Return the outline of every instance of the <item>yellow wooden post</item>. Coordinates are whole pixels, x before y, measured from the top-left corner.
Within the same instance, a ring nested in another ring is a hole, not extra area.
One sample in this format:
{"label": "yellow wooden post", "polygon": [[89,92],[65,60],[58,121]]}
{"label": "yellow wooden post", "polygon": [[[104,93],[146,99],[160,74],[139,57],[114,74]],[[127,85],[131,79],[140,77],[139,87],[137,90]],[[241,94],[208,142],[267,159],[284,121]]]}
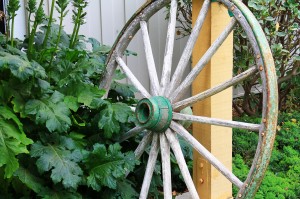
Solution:
{"label": "yellow wooden post", "polygon": [[[194,152],[194,167],[193,176],[196,187],[200,197],[206,199],[222,199],[231,198],[232,194],[232,185],[227,179],[196,152]],[[233,54],[233,35],[231,34],[219,49],[208,64],[200,74],[192,86],[192,93],[194,95],[226,80],[232,78]],[[232,131],[230,128],[199,124],[193,124],[193,132],[194,136],[203,145],[228,168],[231,170],[232,164]],[[212,4],[209,11],[197,42],[193,52],[192,61],[194,66],[222,31],[229,22],[230,18],[225,7],[216,2]],[[194,115],[206,116],[215,118],[232,119],[232,89],[228,89],[220,93],[196,104],[193,108]],[[194,23],[204,0],[193,0],[193,21]]]}

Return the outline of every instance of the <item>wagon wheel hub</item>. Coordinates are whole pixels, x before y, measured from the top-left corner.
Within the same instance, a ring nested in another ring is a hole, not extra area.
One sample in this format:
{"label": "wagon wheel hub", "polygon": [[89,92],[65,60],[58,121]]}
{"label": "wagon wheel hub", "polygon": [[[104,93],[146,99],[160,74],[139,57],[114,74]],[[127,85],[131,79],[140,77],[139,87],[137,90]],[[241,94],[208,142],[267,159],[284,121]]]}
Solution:
{"label": "wagon wheel hub", "polygon": [[141,99],[138,103],[135,111],[137,120],[140,126],[141,126],[149,130],[157,132],[162,132],[166,130],[170,125],[172,118],[172,107],[170,102],[167,98],[160,96],[153,96],[155,97]]}

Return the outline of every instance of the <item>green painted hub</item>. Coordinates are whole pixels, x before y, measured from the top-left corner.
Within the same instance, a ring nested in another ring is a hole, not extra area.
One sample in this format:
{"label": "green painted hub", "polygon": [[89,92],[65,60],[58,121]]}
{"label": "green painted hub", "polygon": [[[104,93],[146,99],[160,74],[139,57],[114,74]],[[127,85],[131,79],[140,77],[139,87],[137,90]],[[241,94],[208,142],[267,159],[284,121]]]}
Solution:
{"label": "green painted hub", "polygon": [[135,110],[137,120],[140,126],[144,127],[152,131],[158,132],[162,132],[166,130],[169,126],[171,122],[172,118],[172,107],[170,102],[167,98],[160,96],[156,96],[149,98],[145,98],[139,101],[136,108],[136,112]]}

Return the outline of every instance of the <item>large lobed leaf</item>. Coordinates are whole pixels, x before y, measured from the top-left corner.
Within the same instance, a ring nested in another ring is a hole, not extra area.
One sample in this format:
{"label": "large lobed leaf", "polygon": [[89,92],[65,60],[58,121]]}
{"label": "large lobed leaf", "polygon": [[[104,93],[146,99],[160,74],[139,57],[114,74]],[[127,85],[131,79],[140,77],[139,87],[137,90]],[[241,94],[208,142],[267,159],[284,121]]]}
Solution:
{"label": "large lobed leaf", "polygon": [[3,69],[9,69],[13,75],[21,80],[25,80],[32,76],[39,77],[46,77],[45,70],[37,63],[28,61],[27,58],[23,57],[18,54],[19,55],[14,55],[10,53],[2,51],[0,51],[0,70]]}
{"label": "large lobed leaf", "polygon": [[117,189],[117,179],[123,178],[128,171],[132,171],[136,163],[134,153],[131,152],[124,154],[121,151],[121,146],[118,144],[109,145],[108,150],[105,145],[101,144],[94,144],[93,150],[90,154],[84,161],[89,171],[89,175],[87,179],[87,184],[95,190],[100,191],[102,186],[108,187],[112,189]]}
{"label": "large lobed leaf", "polygon": [[48,189],[43,186],[45,186],[43,180],[35,176],[27,169],[21,166],[20,166],[16,172],[13,174],[18,177],[21,182],[25,184],[25,185],[36,193],[39,193],[44,192]]}
{"label": "large lobed leaf", "polygon": [[92,105],[94,100],[99,100],[105,93],[105,91],[101,89],[94,85],[81,82],[77,83],[70,83],[67,85],[61,88],[60,91],[66,95],[65,100],[65,102],[70,109],[76,112],[81,103],[82,104],[91,108],[97,108],[99,107],[94,107],[94,105]]}
{"label": "large lobed leaf", "polygon": [[33,143],[32,139],[27,138],[24,132],[23,133],[23,128],[22,124],[17,117],[9,108],[0,106],[0,163],[0,167],[5,166],[5,177],[10,178],[14,172],[18,169],[19,165],[16,155],[23,153],[28,153],[26,146]]}
{"label": "large lobed leaf", "polygon": [[64,96],[60,93],[56,91],[50,97],[46,97],[42,99],[38,100],[39,99],[34,99],[27,102],[25,106],[25,113],[29,115],[35,115],[35,119],[37,124],[46,124],[46,126],[50,132],[55,132],[53,131],[62,132],[66,132],[69,128],[71,124],[71,121],[69,115],[70,115],[70,111],[66,105],[63,100]]}
{"label": "large lobed leaf", "polygon": [[38,157],[36,164],[40,172],[43,173],[51,170],[51,178],[54,183],[62,182],[65,188],[77,188],[78,184],[81,182],[83,173],[82,169],[80,168],[78,164],[82,159],[82,153],[78,150],[72,150],[67,142],[61,142],[58,144],[52,144],[54,145],[49,144],[46,146],[41,143],[39,141],[33,144],[30,152],[32,157]]}
{"label": "large lobed leaf", "polygon": [[119,133],[120,129],[120,123],[124,123],[129,121],[133,113],[130,108],[126,104],[122,103],[116,103],[110,104],[112,103],[106,103],[106,107],[100,112],[100,118],[98,122],[98,124],[99,128],[104,130],[104,133],[105,137],[110,138],[112,137],[114,133]]}

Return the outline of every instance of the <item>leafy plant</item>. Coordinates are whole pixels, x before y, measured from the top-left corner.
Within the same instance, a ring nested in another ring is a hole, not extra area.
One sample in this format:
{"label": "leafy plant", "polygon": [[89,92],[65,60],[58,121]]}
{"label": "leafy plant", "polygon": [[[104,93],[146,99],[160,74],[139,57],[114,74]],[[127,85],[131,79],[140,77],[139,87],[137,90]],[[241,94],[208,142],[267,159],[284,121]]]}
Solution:
{"label": "leafy plant", "polygon": [[[45,16],[43,9],[43,0],[36,6],[36,1],[30,0],[27,5],[29,25],[26,40],[17,42],[11,35],[8,39],[5,35],[0,35],[0,122],[0,194],[6,198],[79,198],[102,197],[102,192],[109,198],[131,198],[137,196],[134,181],[125,178],[128,172],[133,170],[138,163],[135,159],[132,147],[126,147],[126,143],[118,143],[120,136],[134,126],[133,112],[128,106],[136,102],[134,95],[135,89],[127,85],[115,82],[108,99],[102,99],[105,91],[98,86],[105,69],[105,63],[110,47],[101,44],[93,38],[89,38],[79,35],[80,26],[84,23],[85,9],[89,2],[80,0],[76,1],[63,0],[51,1],[50,17]],[[75,8],[73,13],[74,29],[70,35],[63,30],[63,21],[68,12],[67,8],[72,2]],[[19,1],[11,0],[9,6],[12,21],[19,7]],[[55,24],[53,18],[54,6],[59,13],[59,25]],[[116,79],[121,79],[125,76],[119,72]],[[135,140],[134,145],[138,144],[139,140]],[[87,44],[93,48],[87,49]]]}
{"label": "leafy plant", "polygon": [[[295,103],[297,104],[299,97],[299,88],[295,85],[299,84],[300,60],[300,45],[298,41],[300,40],[299,34],[300,20],[300,5],[299,1],[290,0],[286,1],[280,0],[249,0],[244,2],[255,15],[262,27],[265,33],[273,54],[278,78],[279,96],[279,109],[284,110],[289,109]],[[235,73],[241,72],[254,65],[253,52],[249,47],[249,43],[246,37],[241,37],[240,34],[243,34],[240,28],[236,28],[235,34],[234,63],[235,66],[239,66],[239,68],[235,68]],[[241,107],[244,112],[249,115],[253,115],[260,112],[261,108],[261,96],[253,93],[253,86],[258,85],[258,76],[248,81],[245,81],[241,84],[245,92]],[[242,112],[237,109],[240,113]]]}
{"label": "leafy plant", "polygon": [[[20,1],[18,0],[12,0],[8,2],[7,11],[8,11],[10,18],[9,16],[7,24],[9,24],[11,20],[11,32],[10,36],[11,42],[11,46],[14,46],[14,34],[13,36],[14,30],[14,24],[15,20],[16,12],[20,7]],[[9,36],[8,34],[7,37]]]}
{"label": "leafy plant", "polygon": [[[299,197],[300,191],[300,169],[299,165],[300,159],[300,147],[299,143],[300,131],[300,112],[293,112],[291,113],[281,113],[278,123],[278,130],[269,166],[263,181],[255,197],[256,199],[263,198],[283,198],[295,199]],[[233,171],[240,179],[244,180],[249,172],[252,160],[255,154],[255,149],[254,144],[256,147],[258,137],[256,133],[247,133],[242,130],[234,130],[233,135],[233,141],[234,145],[233,152]],[[240,121],[246,121],[256,123],[256,118],[243,117]],[[234,193],[236,193],[238,189],[234,188]]]}

